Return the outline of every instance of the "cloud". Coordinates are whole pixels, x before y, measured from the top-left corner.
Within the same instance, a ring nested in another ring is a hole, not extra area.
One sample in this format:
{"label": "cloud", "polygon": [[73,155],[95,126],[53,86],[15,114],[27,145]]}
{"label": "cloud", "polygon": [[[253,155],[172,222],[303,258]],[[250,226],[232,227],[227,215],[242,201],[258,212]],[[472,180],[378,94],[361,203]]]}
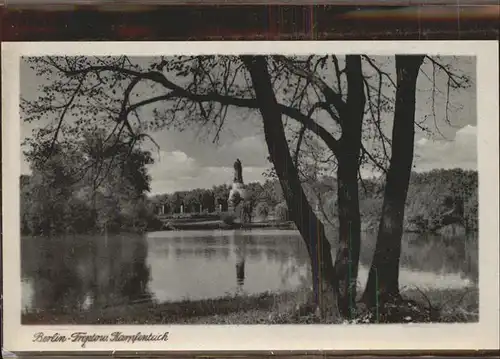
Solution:
{"label": "cloud", "polygon": [[157,177],[166,179],[177,178],[192,177],[197,175],[200,168],[199,164],[197,163],[195,159],[190,157],[181,151],[175,151],[169,152],[161,150],[155,164],[150,167],[150,173],[154,178]]}
{"label": "cloud", "polygon": [[[177,150],[172,152],[160,151],[160,159],[154,164],[149,166],[149,170],[152,177],[152,194],[166,193],[197,188],[209,188],[215,185],[228,184],[232,183],[233,171],[232,165],[234,161],[233,157],[227,166],[205,166],[195,159],[183,152]],[[264,180],[262,173],[268,168],[265,166],[243,166],[243,176],[246,183],[251,182]]]}
{"label": "cloud", "polygon": [[252,167],[256,166],[261,167],[269,165],[267,159],[268,153],[267,146],[264,140],[263,136],[254,135],[235,140],[218,148],[215,154],[218,164],[224,166],[232,165],[232,164],[238,157],[243,165]]}
{"label": "cloud", "polygon": [[191,134],[181,133],[176,133],[171,131],[155,135],[155,139],[160,145],[162,150],[167,151],[179,151],[196,160],[199,166],[208,167],[231,167],[236,159],[239,158],[244,167],[263,167],[268,166],[267,158],[268,154],[267,147],[263,136],[254,134],[240,137],[233,136],[217,145],[206,139],[201,139]]}
{"label": "cloud", "polygon": [[466,125],[456,132],[454,140],[450,141],[440,140],[442,141],[435,141],[425,138],[418,139],[415,144],[415,154],[414,163],[416,171],[428,171],[433,169],[442,168],[448,169],[452,168],[477,169],[477,130],[476,126]]}

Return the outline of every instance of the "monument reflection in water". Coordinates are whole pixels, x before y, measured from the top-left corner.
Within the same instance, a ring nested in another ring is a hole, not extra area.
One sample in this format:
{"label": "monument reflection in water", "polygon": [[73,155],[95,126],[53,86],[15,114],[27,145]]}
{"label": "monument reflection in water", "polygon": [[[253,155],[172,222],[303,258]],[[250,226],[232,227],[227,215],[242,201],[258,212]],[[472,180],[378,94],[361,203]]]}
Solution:
{"label": "monument reflection in water", "polygon": [[103,236],[82,236],[62,238],[35,238],[27,237],[22,239],[22,260],[23,302],[26,309],[72,312],[150,301],[167,302],[188,299],[195,300],[220,297],[230,294],[255,294],[270,291],[291,290],[302,284],[306,279],[308,271],[307,253],[299,237],[292,231],[237,231],[156,232],[141,236],[109,236],[106,241]]}
{"label": "monument reflection in water", "polygon": [[245,269],[246,249],[246,245],[244,241],[243,244],[235,249],[237,258],[236,269],[236,279],[238,290],[238,292],[241,292],[244,285],[245,275]]}
{"label": "monument reflection in water", "polygon": [[[141,236],[110,236],[106,241],[104,236],[83,236],[63,238],[36,238],[26,237],[22,239],[22,297],[24,309],[76,313],[82,311],[151,301],[160,302],[173,302],[187,299],[196,300],[221,297],[230,294],[255,294],[271,291],[293,290],[309,281],[309,263],[306,249],[300,236],[294,231],[246,230],[228,231],[156,232]],[[477,242],[476,237],[456,238],[453,248],[444,238],[437,236],[432,237],[413,234],[404,234],[400,278],[403,286],[460,288],[478,279]],[[360,282],[365,280],[372,256],[371,249],[361,253]],[[376,234],[366,233],[363,239],[364,243],[375,243]]]}

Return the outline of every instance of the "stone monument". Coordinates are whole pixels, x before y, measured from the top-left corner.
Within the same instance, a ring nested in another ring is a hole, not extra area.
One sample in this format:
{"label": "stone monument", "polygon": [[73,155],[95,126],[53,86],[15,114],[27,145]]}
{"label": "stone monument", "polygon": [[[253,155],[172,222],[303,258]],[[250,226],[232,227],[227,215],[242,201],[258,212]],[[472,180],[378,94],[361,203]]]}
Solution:
{"label": "stone monument", "polygon": [[242,169],[242,165],[240,160],[238,159],[237,159],[234,164],[234,176],[233,183],[239,183],[243,184]]}
{"label": "stone monument", "polygon": [[242,170],[242,166],[241,162],[238,158],[234,164],[234,174],[232,186],[229,195],[228,203],[229,211],[234,213],[238,205],[243,203],[246,197],[245,187],[243,181]]}

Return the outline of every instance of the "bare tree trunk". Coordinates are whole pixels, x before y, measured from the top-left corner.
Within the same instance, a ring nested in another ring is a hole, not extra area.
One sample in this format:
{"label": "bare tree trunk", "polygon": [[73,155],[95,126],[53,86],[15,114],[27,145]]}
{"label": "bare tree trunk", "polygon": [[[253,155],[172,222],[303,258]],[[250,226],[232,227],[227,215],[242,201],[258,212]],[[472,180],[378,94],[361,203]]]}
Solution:
{"label": "bare tree trunk", "polygon": [[[326,237],[324,227],[312,209],[302,188],[298,173],[291,156],[282,121],[282,115],[278,107],[267,66],[267,60],[262,56],[246,56],[242,58],[250,73],[256,97],[259,103],[263,121],[265,138],[271,159],[274,165],[288,208],[290,217],[296,225],[307,246],[313,269],[313,278],[319,279],[315,287],[318,301],[324,290],[330,290],[334,282],[334,271],[330,244]],[[324,283],[329,288],[321,288]]]}
{"label": "bare tree trunk", "polygon": [[345,108],[341,114],[342,130],[339,152],[337,156],[338,166],[337,174],[338,188],[339,234],[338,247],[335,264],[335,272],[338,301],[340,313],[345,317],[351,317],[355,314],[356,302],[356,290],[360,250],[361,229],[357,175],[358,171],[361,142],[362,123],[364,114],[365,98],[361,65],[361,57],[357,55],[348,55],[346,59],[346,66],[348,86],[348,96]]}
{"label": "bare tree trunk", "polygon": [[392,152],[389,169],[387,173],[383,205],[376,246],[367,284],[362,300],[372,309],[376,307],[383,310],[385,303],[400,299],[399,286],[399,266],[403,228],[404,212],[412,166],[414,147],[414,129],[416,98],[416,83],[420,67],[423,61],[423,56],[409,55],[396,56],[397,83],[396,98],[392,136]]}
{"label": "bare tree trunk", "polygon": [[351,317],[354,315],[356,306],[356,291],[359,261],[361,229],[357,179],[357,167],[352,168],[350,161],[339,157],[338,163],[339,165],[337,173],[338,183],[338,217],[339,221],[338,236],[338,246],[335,263],[335,273],[339,310],[344,317]]}

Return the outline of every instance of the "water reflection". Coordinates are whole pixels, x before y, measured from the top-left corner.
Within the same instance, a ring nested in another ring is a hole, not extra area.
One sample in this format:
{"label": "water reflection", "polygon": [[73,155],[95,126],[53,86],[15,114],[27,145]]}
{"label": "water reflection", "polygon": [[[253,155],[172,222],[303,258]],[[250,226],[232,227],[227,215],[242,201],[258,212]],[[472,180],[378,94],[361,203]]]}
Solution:
{"label": "water reflection", "polygon": [[[458,274],[473,281],[478,281],[478,239],[477,234],[472,233],[465,236],[443,236],[432,234],[404,233],[403,237],[400,264],[403,269],[428,272],[440,274]],[[370,266],[376,242],[376,233],[365,233],[364,235],[360,261],[362,265]]]}
{"label": "water reflection", "polygon": [[[32,286],[30,305],[43,310],[49,310],[56,306],[65,311],[80,310],[80,303],[84,303],[84,284],[81,277],[77,272],[78,268],[72,265],[74,262],[74,251],[67,251],[67,256],[61,256],[50,246],[42,246],[39,248],[36,269],[34,275],[35,279],[31,281]],[[65,250],[65,243],[60,243],[61,248]]]}
{"label": "water reflection", "polygon": [[[199,231],[195,232],[159,232],[141,236],[83,236],[59,238],[22,238],[22,306],[34,310],[78,311],[139,302],[213,298],[236,293],[252,294],[260,292],[292,289],[310,281],[310,270],[306,247],[299,235],[292,231]],[[401,284],[436,285],[464,285],[462,278],[477,279],[478,257],[477,236],[449,238],[435,236],[405,235],[401,258]],[[361,257],[360,282],[363,282],[372,258],[376,236],[365,234]]]}
{"label": "water reflection", "polygon": [[139,237],[124,237],[120,236],[109,238],[80,236],[61,238],[25,238],[22,242],[22,275],[24,283],[31,283],[30,291],[23,285],[23,297],[27,295],[29,299],[24,300],[25,305],[33,309],[47,311],[54,310],[69,312],[148,300],[152,298],[148,286],[150,279],[150,269],[146,264],[148,249],[146,241]]}
{"label": "water reflection", "polygon": [[237,244],[235,249],[236,259],[236,274],[237,292],[241,292],[243,291],[245,276],[245,262],[247,254],[247,250],[246,241],[241,241],[238,246]]}

